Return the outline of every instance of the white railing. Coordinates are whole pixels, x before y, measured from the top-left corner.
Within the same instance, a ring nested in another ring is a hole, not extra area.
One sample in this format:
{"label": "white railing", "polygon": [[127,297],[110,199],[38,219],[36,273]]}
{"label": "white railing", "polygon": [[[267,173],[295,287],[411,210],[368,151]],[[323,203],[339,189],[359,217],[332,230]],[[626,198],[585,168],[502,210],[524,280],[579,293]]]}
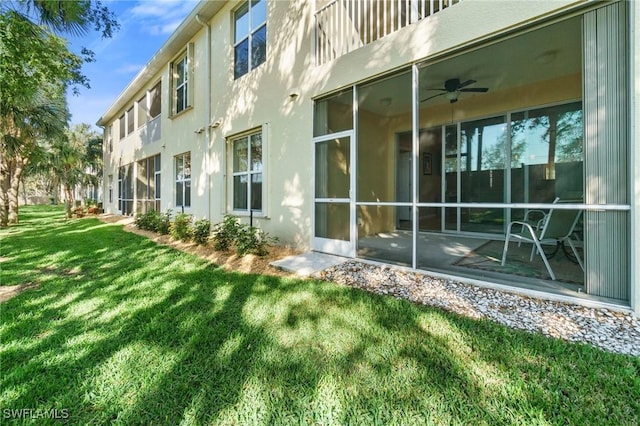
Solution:
{"label": "white railing", "polygon": [[427,17],[455,4],[463,0],[334,0],[315,12],[315,33],[316,61],[318,65],[323,64]]}

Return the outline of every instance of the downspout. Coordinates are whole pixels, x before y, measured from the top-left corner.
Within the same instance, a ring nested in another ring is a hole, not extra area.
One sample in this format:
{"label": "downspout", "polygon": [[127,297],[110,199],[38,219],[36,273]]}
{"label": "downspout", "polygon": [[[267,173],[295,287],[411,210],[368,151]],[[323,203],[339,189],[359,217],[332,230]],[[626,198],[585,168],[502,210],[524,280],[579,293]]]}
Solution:
{"label": "downspout", "polygon": [[195,18],[198,23],[205,28],[206,36],[206,58],[205,62],[206,70],[206,82],[205,86],[206,94],[205,121],[203,126],[205,130],[205,144],[206,148],[205,155],[205,171],[207,178],[206,203],[206,216],[210,223],[212,221],[211,208],[211,192],[212,184],[211,159],[211,137],[210,137],[212,130],[209,125],[211,112],[211,33],[210,26],[200,18],[200,14],[196,14]]}

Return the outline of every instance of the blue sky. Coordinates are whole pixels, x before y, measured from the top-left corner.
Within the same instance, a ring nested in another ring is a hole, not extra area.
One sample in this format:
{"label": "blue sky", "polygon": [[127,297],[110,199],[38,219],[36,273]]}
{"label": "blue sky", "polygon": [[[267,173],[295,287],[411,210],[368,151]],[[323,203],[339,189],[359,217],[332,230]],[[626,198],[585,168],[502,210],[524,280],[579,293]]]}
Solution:
{"label": "blue sky", "polygon": [[88,123],[95,126],[96,122],[146,63],[168,38],[181,22],[196,5],[196,0],[101,0],[115,14],[121,27],[111,39],[102,39],[99,33],[93,32],[78,38],[69,38],[71,50],[78,53],[83,46],[95,52],[96,61],[83,65],[83,72],[90,80],[91,89],[80,88],[80,96],[68,95],[68,104],[72,115],[71,124]]}

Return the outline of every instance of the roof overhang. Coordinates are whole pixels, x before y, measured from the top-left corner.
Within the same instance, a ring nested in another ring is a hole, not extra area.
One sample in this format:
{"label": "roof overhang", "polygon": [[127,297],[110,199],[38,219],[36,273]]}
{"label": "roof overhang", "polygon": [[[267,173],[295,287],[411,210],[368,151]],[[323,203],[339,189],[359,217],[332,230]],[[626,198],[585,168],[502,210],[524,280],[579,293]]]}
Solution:
{"label": "roof overhang", "polygon": [[98,120],[96,124],[101,127],[106,126],[131,100],[134,96],[148,84],[150,79],[163,69],[175,54],[179,53],[194,35],[204,27],[197,21],[196,16],[199,16],[202,21],[207,22],[227,3],[227,0],[220,0],[210,1],[200,1],[156,53],[152,57],[120,94],[114,102]]}

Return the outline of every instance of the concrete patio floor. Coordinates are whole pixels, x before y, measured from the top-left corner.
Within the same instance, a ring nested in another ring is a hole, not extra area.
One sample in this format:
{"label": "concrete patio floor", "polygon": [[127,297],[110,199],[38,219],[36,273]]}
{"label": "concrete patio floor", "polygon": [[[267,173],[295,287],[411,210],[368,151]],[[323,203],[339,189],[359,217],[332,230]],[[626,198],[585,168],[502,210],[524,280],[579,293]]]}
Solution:
{"label": "concrete patio floor", "polygon": [[269,264],[275,267],[294,273],[299,276],[309,276],[315,273],[340,264],[345,262],[349,259],[343,257],[317,252],[309,252],[295,256],[290,256],[280,260],[272,262]]}

